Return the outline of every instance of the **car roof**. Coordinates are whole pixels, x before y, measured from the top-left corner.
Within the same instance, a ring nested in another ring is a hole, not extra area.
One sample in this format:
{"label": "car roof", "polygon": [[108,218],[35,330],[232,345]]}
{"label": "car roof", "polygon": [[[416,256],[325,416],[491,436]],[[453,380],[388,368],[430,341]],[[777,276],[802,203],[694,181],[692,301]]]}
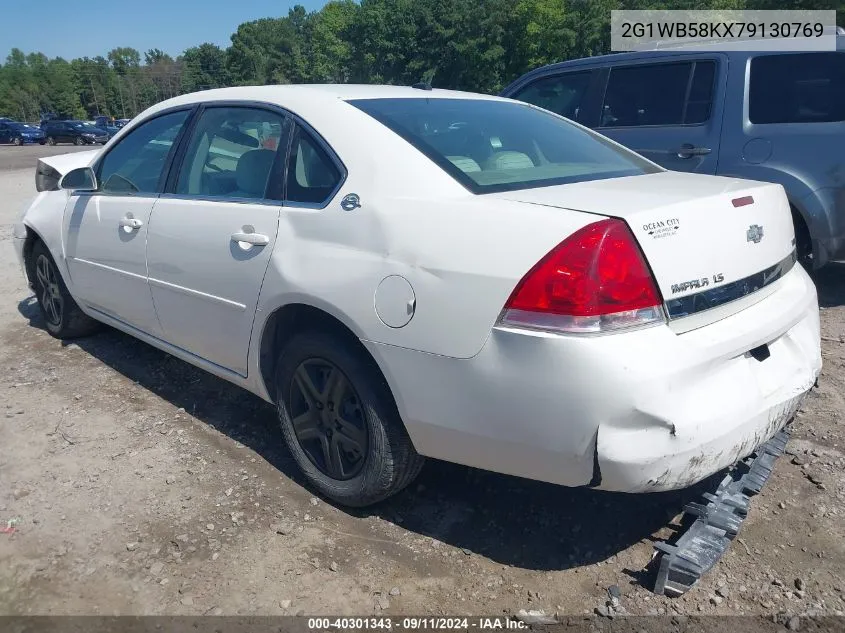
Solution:
{"label": "car roof", "polygon": [[269,103],[288,108],[296,113],[298,109],[329,108],[351,100],[362,99],[412,98],[443,99],[501,100],[500,97],[467,92],[437,89],[429,90],[403,86],[349,84],[291,84],[285,85],[244,86],[214,89],[182,95],[159,103],[135,118],[140,120],[155,112],[183,105],[232,101],[248,101]]}
{"label": "car roof", "polygon": [[[774,54],[796,54],[835,51],[794,51],[778,49],[779,44],[773,41],[771,50],[724,50],[725,45],[723,42],[677,45],[665,45],[654,48],[635,51],[612,53],[563,61],[539,67],[525,73],[503,89],[502,94],[506,94],[512,89],[535,77],[553,73],[559,70],[576,69],[580,67],[591,68],[605,67],[621,62],[651,61],[666,57],[680,58],[686,56],[699,56],[703,54],[721,54],[740,59],[754,56]],[[845,35],[836,34],[836,52],[845,52]]]}

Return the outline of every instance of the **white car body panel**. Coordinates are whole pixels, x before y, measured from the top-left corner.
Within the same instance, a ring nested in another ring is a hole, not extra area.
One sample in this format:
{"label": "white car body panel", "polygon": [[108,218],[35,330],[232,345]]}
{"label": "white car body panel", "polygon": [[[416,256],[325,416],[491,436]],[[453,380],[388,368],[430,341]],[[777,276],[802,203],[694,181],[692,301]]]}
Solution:
{"label": "white car body panel", "polygon": [[[64,279],[73,289],[75,297],[91,309],[121,319],[129,325],[155,336],[161,336],[161,329],[152,301],[147,276],[146,250],[152,209],[156,201],[156,196],[120,196],[77,194],[69,197],[64,213],[64,225],[65,255],[69,278]],[[120,225],[120,219],[128,215],[141,223],[140,228],[134,229]]]}
{"label": "white car body panel", "polygon": [[[741,279],[787,257],[795,249],[793,228],[788,201],[781,185],[749,181],[740,179],[669,171],[651,175],[578,183],[498,194],[502,198],[602,214],[626,219],[647,258],[665,299],[683,297],[717,285],[713,280],[713,275],[722,275],[726,281]],[[754,225],[763,227],[765,239],[749,244],[747,231]],[[750,196],[754,202],[735,208],[731,201]],[[725,252],[741,252],[743,257],[726,257]],[[681,290],[673,289],[673,285],[694,282]],[[699,285],[706,279],[708,286]]]}
{"label": "white car body panel", "polygon": [[[385,372],[418,452],[484,469],[571,486],[587,485],[593,478],[595,449],[604,489],[632,492],[665,490],[687,486],[751,453],[786,423],[782,408],[805,394],[820,371],[819,328],[815,288],[804,270],[797,266],[775,285],[777,290],[769,298],[714,325],[678,336],[665,326],[597,337],[562,336],[495,329],[482,351],[472,359],[458,360],[385,345],[367,345]],[[768,342],[772,356],[762,364],[742,352]],[[768,363],[765,374],[758,370]]]}
{"label": "white car body panel", "polygon": [[[133,213],[144,222],[134,238],[146,240],[144,266],[126,246],[102,197],[56,191],[40,193],[14,233],[24,238],[28,228],[44,239],[70,289],[86,313],[272,401],[261,371],[261,346],[271,314],[285,306],[305,303],[336,318],[364,343],[385,376],[412,441],[420,454],[505,473],[557,483],[637,492],[685,487],[749,454],[788,421],[791,411],[815,381],[821,366],[817,299],[811,280],[798,265],[775,283],[723,306],[639,330],[595,336],[553,334],[497,327],[498,316],[517,283],[542,257],[573,232],[604,217],[622,217],[633,230],[666,300],[700,293],[702,287],[671,288],[679,283],[721,275],[714,287],[756,274],[790,256],[793,238],[788,203],[779,185],[669,172],[475,196],[405,140],[343,99],[384,97],[498,99],[479,95],[385,87],[268,86],[216,90],[166,101],[135,118],[105,149],[163,108],[200,102],[241,101],[276,104],[301,117],[322,136],[348,169],[347,179],[323,209],[268,202],[188,200],[166,194],[138,200]],[[46,159],[60,173],[94,162],[99,151]],[[268,244],[243,252],[230,235],[247,229],[268,236]],[[680,228],[657,240],[643,226],[678,217]],[[353,191],[360,196],[361,208],[345,212],[339,201]],[[748,351],[766,343],[772,354],[764,363],[750,357]],[[412,300],[412,318],[401,328],[384,323],[400,316]],[[751,225],[765,227],[760,243],[747,242]],[[755,204],[735,208],[731,200],[750,195]],[[86,207],[81,219],[78,210],[86,197],[102,200]],[[406,281],[381,287],[386,278]]]}
{"label": "white car body panel", "polygon": [[[246,377],[249,344],[260,288],[275,244],[280,208],[279,204],[179,199],[163,195],[155,204],[147,236],[147,257],[151,295],[150,308],[155,305],[165,340],[189,352]],[[265,235],[269,242],[264,246],[233,242],[232,235],[240,232]],[[203,315],[201,327],[185,315]]]}

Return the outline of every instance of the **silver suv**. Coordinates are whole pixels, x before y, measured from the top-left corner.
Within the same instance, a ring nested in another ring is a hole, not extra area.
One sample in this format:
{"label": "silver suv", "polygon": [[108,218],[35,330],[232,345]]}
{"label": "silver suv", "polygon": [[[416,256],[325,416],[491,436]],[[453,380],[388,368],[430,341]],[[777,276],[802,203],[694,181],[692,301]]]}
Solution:
{"label": "silver suv", "polygon": [[504,90],[502,95],[535,104],[593,128],[671,170],[734,176],[783,184],[792,206],[799,257],[805,265],[818,269],[832,260],[845,259],[845,36],[838,36],[836,52],[717,52],[705,49],[663,50],[616,54],[569,61],[539,68],[524,75]]}

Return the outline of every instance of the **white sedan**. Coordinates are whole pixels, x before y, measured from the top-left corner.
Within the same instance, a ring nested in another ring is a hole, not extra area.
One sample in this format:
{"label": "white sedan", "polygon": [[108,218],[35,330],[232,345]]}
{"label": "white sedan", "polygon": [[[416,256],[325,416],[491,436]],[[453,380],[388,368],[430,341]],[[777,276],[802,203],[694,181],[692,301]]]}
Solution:
{"label": "white sedan", "polygon": [[496,97],[417,88],[366,86],[265,86],[216,90],[169,99],[138,116],[100,150],[40,160],[35,178],[40,192],[14,229],[16,247],[50,333],[60,338],[82,336],[104,322],[276,403],[285,442],[317,491],[342,504],[361,507],[392,495],[414,480],[426,456],[562,485],[639,492],[684,488],[742,459],[787,424],[821,371],[819,318],[815,286],[796,260],[790,207],[780,185],[666,171],[608,139],[542,109]]}

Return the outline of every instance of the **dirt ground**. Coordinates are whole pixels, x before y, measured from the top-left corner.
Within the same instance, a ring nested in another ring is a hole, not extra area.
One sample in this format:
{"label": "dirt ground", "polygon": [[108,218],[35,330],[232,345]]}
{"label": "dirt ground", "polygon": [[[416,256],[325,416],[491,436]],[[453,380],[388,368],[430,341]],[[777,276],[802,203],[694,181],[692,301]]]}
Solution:
{"label": "dirt ground", "polygon": [[372,509],[354,512],[334,507],[306,489],[283,445],[271,405],[113,329],[67,345],[48,336],[13,255],[10,224],[34,191],[33,167],[18,169],[25,151],[31,166],[40,148],[0,148],[0,529],[16,518],[14,534],[0,533],[0,614],[443,614],[496,615],[528,608],[573,615],[591,613],[606,602],[608,586],[618,585],[623,607],[633,614],[764,614],[777,612],[842,615],[845,610],[845,436],[843,397],[845,356],[845,265],[832,265],[818,276],[822,313],[824,368],[818,387],[798,415],[789,454],[782,458],[730,551],[696,588],[678,600],[652,595],[653,577],[643,571],[652,556],[652,541],[672,534],[670,523],[693,492],[632,496],[562,488],[430,461],[410,490]]}

